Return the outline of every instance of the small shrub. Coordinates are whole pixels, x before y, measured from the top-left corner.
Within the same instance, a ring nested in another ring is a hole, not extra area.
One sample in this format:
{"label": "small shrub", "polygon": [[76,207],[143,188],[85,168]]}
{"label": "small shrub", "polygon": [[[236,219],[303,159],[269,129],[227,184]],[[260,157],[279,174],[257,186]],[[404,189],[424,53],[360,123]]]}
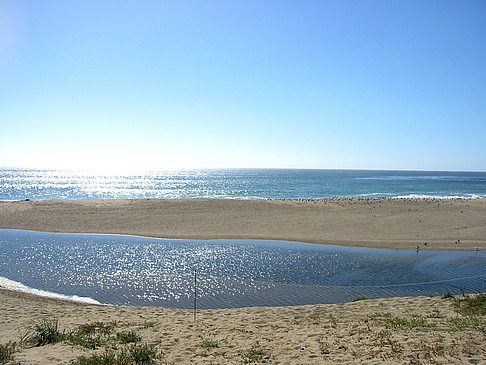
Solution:
{"label": "small shrub", "polygon": [[14,360],[13,355],[17,350],[17,347],[15,342],[8,342],[8,343],[4,345],[0,345],[0,364],[4,364]]}

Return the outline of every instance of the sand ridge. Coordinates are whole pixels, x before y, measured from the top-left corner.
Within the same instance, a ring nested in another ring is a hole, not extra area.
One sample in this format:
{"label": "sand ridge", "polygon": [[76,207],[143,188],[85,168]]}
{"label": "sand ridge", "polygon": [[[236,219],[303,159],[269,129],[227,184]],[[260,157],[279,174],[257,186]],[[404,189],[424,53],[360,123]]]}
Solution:
{"label": "sand ridge", "polygon": [[[192,311],[157,307],[122,307],[89,305],[37,297],[27,294],[0,290],[0,345],[9,341],[18,341],[24,329],[39,318],[58,318],[61,330],[69,330],[83,324],[99,321],[105,323],[117,321],[119,327],[136,331],[142,337],[141,342],[155,346],[163,355],[160,364],[242,364],[246,363],[299,364],[351,363],[358,364],[398,363],[403,364],[484,364],[486,360],[485,333],[473,328],[454,331],[454,320],[461,320],[461,316],[453,311],[450,300],[439,297],[397,298],[370,300],[339,304],[286,307],[263,307],[228,309],[200,310],[194,323]],[[25,348],[15,354],[15,361],[25,364],[64,364],[80,356],[88,356],[94,353],[103,353],[106,349],[89,350],[77,345],[59,344]],[[249,356],[252,351],[260,351],[261,356],[251,362]],[[212,348],[205,348],[204,343],[218,344]],[[109,351],[120,350],[112,346]]]}
{"label": "sand ridge", "polygon": [[377,198],[331,198],[327,199],[293,200],[183,199],[179,200],[137,199],[16,201],[0,201],[0,228],[12,228],[54,232],[79,233],[101,233],[124,234],[166,238],[209,239],[274,239],[326,244],[396,249],[406,249],[449,250],[473,250],[477,247],[486,250],[486,199],[399,199]]}

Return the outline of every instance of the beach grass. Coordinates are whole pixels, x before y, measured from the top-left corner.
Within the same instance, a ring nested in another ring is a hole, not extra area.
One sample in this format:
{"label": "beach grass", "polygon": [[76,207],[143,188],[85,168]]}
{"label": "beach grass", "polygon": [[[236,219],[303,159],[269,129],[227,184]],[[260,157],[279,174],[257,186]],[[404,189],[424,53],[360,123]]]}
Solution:
{"label": "beach grass", "polygon": [[148,365],[155,364],[160,357],[155,347],[156,346],[144,344],[140,345],[134,344],[127,348],[116,352],[114,351],[107,351],[101,354],[93,354],[89,356],[80,356],[69,363],[73,365],[129,365],[133,364],[140,365]]}
{"label": "beach grass", "polygon": [[17,350],[17,344],[14,342],[8,342],[7,344],[1,345],[0,343],[0,364],[5,364],[10,362],[14,360],[14,354]]}
{"label": "beach grass", "polygon": [[219,346],[219,342],[215,341],[205,341],[199,346],[207,350],[220,347]]}
{"label": "beach grass", "polygon": [[454,305],[457,312],[463,315],[468,316],[481,316],[486,315],[486,294],[479,294],[474,296],[468,295],[464,295],[460,297],[454,298]]}
{"label": "beach grass", "polygon": [[[395,363],[459,363],[463,360],[480,361],[486,359],[484,340],[486,333],[486,317],[483,313],[484,296],[480,294],[443,299],[439,297],[396,298],[330,305],[202,311],[198,323],[193,324],[191,312],[158,308],[136,308],[93,306],[81,306],[64,302],[48,301],[57,317],[37,318],[33,324],[24,324],[27,329],[37,328],[37,338],[50,338],[51,333],[57,334],[57,344],[47,341],[18,341],[15,336],[3,337],[3,343],[0,347],[0,364],[38,363],[29,359],[39,359],[47,364],[51,354],[57,354],[57,363],[70,363],[74,365],[95,364],[213,364],[312,363],[335,363],[339,362],[360,363],[369,361]],[[45,303],[47,300],[22,296],[24,303]],[[16,332],[22,332],[20,325]]]}
{"label": "beach grass", "polygon": [[265,358],[266,354],[264,350],[260,348],[253,348],[249,350],[242,356],[245,364],[254,363],[258,363],[267,362]]}
{"label": "beach grass", "polygon": [[45,318],[37,321],[33,323],[30,329],[32,333],[27,338],[27,342],[32,344],[34,346],[43,346],[47,344],[54,344],[61,341],[64,338],[63,333],[60,332],[58,328],[59,322],[57,318]]}

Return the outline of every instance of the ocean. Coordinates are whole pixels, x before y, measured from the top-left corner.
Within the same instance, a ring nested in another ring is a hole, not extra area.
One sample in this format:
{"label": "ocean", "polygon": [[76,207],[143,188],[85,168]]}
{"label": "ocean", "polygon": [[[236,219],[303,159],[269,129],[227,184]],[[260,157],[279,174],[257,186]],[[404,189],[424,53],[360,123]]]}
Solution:
{"label": "ocean", "polygon": [[333,197],[382,197],[405,198],[473,198],[486,197],[486,172],[391,171],[351,170],[260,169],[188,170],[122,174],[107,174],[67,171],[0,168],[0,200],[47,199],[146,198],[169,199],[202,198],[257,199],[311,199]]}

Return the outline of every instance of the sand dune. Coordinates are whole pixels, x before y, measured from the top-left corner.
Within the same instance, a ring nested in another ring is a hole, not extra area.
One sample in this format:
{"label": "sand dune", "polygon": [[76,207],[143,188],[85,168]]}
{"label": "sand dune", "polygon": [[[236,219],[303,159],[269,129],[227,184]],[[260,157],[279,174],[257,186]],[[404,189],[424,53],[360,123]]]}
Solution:
{"label": "sand dune", "polygon": [[202,199],[192,200],[63,200],[0,202],[0,228],[13,228],[55,232],[84,233],[109,233],[128,234],[166,238],[196,238],[200,239],[225,238],[245,238],[289,240],[316,243],[398,249],[415,249],[417,245],[427,250],[471,250],[478,246],[486,249],[486,199],[461,200],[409,199],[334,198],[318,200],[235,200]]}
{"label": "sand dune", "polygon": [[[192,311],[152,307],[122,307],[89,305],[42,298],[20,293],[0,290],[0,345],[9,341],[18,341],[23,332],[32,322],[41,318],[58,318],[61,330],[70,330],[80,325],[97,321],[105,323],[117,321],[116,330],[134,330],[141,336],[141,342],[154,345],[163,355],[160,364],[235,364],[252,363],[297,364],[351,363],[362,364],[387,363],[420,364],[484,364],[486,360],[485,333],[477,329],[466,327],[456,331],[454,323],[464,319],[452,310],[451,301],[437,297],[400,298],[369,300],[342,304],[293,307],[272,307],[206,310],[200,310],[194,323]],[[77,346],[59,343],[54,345],[25,348],[14,354],[15,361],[25,364],[62,364],[81,356],[106,352],[105,346],[93,351]],[[119,351],[124,345],[108,346],[108,351]],[[484,316],[480,321],[486,326]]]}

